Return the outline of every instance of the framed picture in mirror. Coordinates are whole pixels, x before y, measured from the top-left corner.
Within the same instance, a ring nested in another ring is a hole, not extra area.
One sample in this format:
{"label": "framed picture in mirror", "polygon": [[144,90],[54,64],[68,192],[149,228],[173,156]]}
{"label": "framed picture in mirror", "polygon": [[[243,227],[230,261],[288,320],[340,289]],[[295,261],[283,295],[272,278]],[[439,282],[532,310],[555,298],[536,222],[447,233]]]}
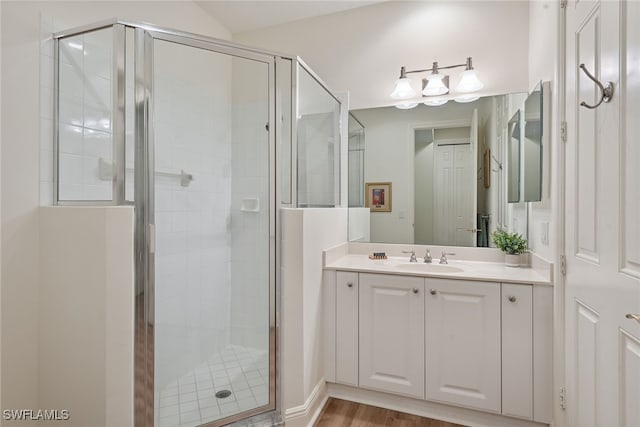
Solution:
{"label": "framed picture in mirror", "polygon": [[392,212],[392,182],[371,182],[365,184],[366,203],[366,207],[369,207],[371,212]]}

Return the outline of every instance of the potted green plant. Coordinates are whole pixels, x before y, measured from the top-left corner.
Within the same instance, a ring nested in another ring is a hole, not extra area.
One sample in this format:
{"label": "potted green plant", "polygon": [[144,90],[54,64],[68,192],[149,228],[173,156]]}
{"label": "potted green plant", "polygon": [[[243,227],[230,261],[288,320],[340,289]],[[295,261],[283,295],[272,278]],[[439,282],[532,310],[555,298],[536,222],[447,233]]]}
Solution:
{"label": "potted green plant", "polygon": [[492,241],[499,249],[505,253],[505,265],[512,267],[518,267],[520,264],[521,255],[529,251],[528,241],[523,238],[521,234],[508,232],[506,229],[500,228],[492,232]]}

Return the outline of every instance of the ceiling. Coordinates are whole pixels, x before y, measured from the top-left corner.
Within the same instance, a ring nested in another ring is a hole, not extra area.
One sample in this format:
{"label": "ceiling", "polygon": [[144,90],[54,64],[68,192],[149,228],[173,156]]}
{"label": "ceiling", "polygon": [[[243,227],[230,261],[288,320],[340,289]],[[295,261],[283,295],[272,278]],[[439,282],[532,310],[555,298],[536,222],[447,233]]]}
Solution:
{"label": "ceiling", "polygon": [[349,1],[333,0],[282,0],[278,1],[264,0],[196,0],[195,3],[233,33],[238,33],[256,30],[302,19],[325,15],[386,1],[389,0],[353,0]]}

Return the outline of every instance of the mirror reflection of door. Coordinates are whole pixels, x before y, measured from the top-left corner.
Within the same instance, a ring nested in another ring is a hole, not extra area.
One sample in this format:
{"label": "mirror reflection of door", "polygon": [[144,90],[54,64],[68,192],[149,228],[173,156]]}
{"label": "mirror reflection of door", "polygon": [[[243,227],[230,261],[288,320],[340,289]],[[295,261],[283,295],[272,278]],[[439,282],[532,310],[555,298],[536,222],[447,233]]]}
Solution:
{"label": "mirror reflection of door", "polygon": [[433,244],[447,246],[476,246],[476,230],[475,226],[476,206],[474,191],[476,184],[475,163],[477,147],[475,139],[477,124],[472,126],[414,129],[414,189],[415,193],[414,216],[414,242],[418,244]]}

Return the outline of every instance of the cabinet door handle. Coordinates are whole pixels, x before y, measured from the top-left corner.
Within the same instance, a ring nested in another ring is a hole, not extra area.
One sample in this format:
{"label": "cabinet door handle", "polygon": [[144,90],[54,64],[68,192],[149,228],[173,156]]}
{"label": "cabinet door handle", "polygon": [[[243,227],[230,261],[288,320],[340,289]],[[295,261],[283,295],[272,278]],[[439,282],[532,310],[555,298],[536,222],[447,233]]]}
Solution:
{"label": "cabinet door handle", "polygon": [[635,320],[640,323],[640,314],[626,314],[625,318]]}
{"label": "cabinet door handle", "polygon": [[418,288],[413,288],[413,292],[414,294],[418,294],[419,290]]}
{"label": "cabinet door handle", "polygon": [[353,283],[351,282],[347,282],[347,286],[350,288],[354,287],[353,286]]}
{"label": "cabinet door handle", "polygon": [[517,298],[515,296],[511,295],[512,296],[508,296],[508,300],[513,303],[514,302],[518,301],[517,300]]}
{"label": "cabinet door handle", "polygon": [[434,289],[431,289],[430,292],[431,295],[436,295],[437,293],[438,292]]}

